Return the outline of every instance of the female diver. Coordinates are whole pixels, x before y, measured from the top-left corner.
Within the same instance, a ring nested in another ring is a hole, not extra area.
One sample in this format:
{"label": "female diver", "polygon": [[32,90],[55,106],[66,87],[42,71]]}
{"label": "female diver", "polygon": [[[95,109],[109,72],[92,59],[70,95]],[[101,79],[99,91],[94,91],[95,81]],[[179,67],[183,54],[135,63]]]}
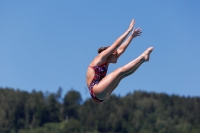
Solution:
{"label": "female diver", "polygon": [[[136,71],[143,62],[147,62],[149,59],[150,54],[153,50],[153,47],[150,47],[134,60],[122,67],[117,69],[106,76],[106,75],[108,68],[109,63],[116,63],[118,59],[126,49],[132,40],[134,38],[141,35],[142,32],[140,28],[134,29],[136,28],[133,29],[135,22],[133,19],[130,24],[128,29],[110,46],[106,47],[103,47],[99,48],[98,53],[99,53],[90,64],[87,71],[87,85],[89,89],[91,97],[92,97],[94,101],[98,102],[102,102],[105,101],[123,78],[130,75]],[[131,34],[127,39],[125,42],[123,42],[130,32],[131,32]]]}

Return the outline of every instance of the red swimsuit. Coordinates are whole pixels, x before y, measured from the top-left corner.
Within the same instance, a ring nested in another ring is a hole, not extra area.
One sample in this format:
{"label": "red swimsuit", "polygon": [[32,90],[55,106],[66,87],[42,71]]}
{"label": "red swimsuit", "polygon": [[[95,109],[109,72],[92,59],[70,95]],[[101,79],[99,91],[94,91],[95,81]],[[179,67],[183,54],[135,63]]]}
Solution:
{"label": "red swimsuit", "polygon": [[98,99],[93,92],[93,87],[94,85],[99,83],[106,75],[108,69],[108,65],[105,63],[99,66],[93,66],[95,67],[89,66],[94,70],[95,74],[92,81],[91,82],[89,88],[90,94],[94,101],[98,102],[102,102],[106,99],[102,100]]}

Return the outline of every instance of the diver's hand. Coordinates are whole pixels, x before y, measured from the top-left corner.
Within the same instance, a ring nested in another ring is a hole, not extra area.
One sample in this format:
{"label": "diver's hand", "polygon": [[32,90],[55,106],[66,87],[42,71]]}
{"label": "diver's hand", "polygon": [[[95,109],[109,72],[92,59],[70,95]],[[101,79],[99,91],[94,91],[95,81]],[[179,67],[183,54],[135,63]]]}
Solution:
{"label": "diver's hand", "polygon": [[132,31],[133,28],[135,23],[135,20],[133,19],[130,24],[128,30],[129,32]]}
{"label": "diver's hand", "polygon": [[141,35],[142,31],[142,29],[140,28],[136,28],[138,29],[133,29],[132,33],[131,34],[131,35],[133,38]]}

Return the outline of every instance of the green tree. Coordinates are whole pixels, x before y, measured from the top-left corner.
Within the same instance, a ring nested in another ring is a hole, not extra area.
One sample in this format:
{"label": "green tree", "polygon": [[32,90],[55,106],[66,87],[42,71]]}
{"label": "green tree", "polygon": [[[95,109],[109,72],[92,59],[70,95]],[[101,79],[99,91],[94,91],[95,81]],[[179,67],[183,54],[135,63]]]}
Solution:
{"label": "green tree", "polygon": [[70,90],[64,97],[63,106],[63,115],[65,119],[69,119],[71,118],[78,119],[79,115],[78,114],[78,110],[81,104],[82,100],[80,93],[74,90]]}

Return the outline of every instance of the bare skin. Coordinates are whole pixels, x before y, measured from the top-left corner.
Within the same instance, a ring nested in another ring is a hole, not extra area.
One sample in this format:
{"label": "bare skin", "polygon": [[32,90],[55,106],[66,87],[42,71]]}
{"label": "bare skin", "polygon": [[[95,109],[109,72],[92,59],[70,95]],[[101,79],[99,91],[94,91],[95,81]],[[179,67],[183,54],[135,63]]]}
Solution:
{"label": "bare skin", "polygon": [[[137,58],[124,66],[117,69],[106,76],[97,84],[93,86],[93,91],[97,98],[103,100],[103,99],[107,99],[109,96],[117,86],[122,79],[130,75],[136,71],[142,63],[149,61],[149,59],[150,55],[153,50],[153,47],[150,47],[145,51]],[[110,64],[111,63],[116,63],[118,59],[126,49],[129,45],[133,38],[134,38],[141,35],[141,33],[142,33],[140,28],[134,29],[133,29],[135,22],[133,19],[130,24],[128,29],[113,43],[110,47],[103,51],[97,56],[94,59],[90,64],[90,66],[98,66],[104,63]],[[89,87],[90,84],[93,78],[95,73],[93,69],[89,67],[88,66],[87,75],[87,86]],[[126,36],[127,37],[130,32],[131,32],[130,36],[125,40]]]}

